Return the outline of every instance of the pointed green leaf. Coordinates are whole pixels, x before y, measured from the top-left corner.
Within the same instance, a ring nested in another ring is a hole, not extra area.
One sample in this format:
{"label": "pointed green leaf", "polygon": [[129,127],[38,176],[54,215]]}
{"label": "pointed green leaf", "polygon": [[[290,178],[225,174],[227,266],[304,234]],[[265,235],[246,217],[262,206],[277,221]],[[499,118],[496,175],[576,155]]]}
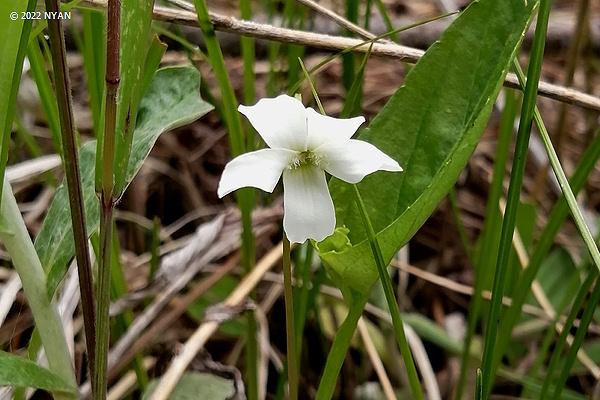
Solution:
{"label": "pointed green leaf", "polygon": [[[162,69],[157,72],[140,104],[131,152],[131,156],[126,173],[125,189],[141,167],[161,133],[189,123],[208,113],[214,107],[201,99],[199,93],[200,76],[194,67],[170,67]],[[67,264],[74,254],[74,248],[66,188],[63,184],[57,191],[35,243],[35,247],[48,277],[47,287],[48,295],[52,295],[66,271]],[[87,231],[90,235],[99,227],[99,207],[94,188],[96,142],[92,141],[85,144],[80,151],[80,162]]]}
{"label": "pointed green leaf", "polygon": [[[482,133],[510,62],[532,17],[537,2],[518,0],[481,0],[470,5],[431,47],[408,75],[403,85],[359,138],[374,144],[405,167],[402,173],[379,172],[366,177],[358,186],[377,234],[378,240],[386,260],[390,260],[394,253],[413,236],[452,186],[467,162]],[[349,239],[353,246],[348,250],[341,252],[321,250],[320,254],[325,263],[341,277],[347,285],[364,294],[368,293],[378,276],[364,228],[348,185],[336,179],[332,179],[330,186],[336,209],[338,225],[350,228]]]}
{"label": "pointed green leaf", "polygon": [[0,386],[28,387],[42,389],[54,393],[59,392],[76,394],[76,389],[59,376],[29,360],[14,355],[0,350]]}
{"label": "pointed green leaf", "polygon": [[[151,42],[151,31],[152,11],[154,0],[127,1],[122,3],[121,40],[121,57],[120,61],[121,77],[117,105],[117,117],[115,142],[115,195],[119,195],[127,187],[127,179],[124,175],[129,157],[133,153],[132,142],[133,125],[137,118],[138,108],[145,88],[143,84],[146,63],[149,46]],[[159,63],[151,64],[155,70],[149,72],[152,77]]]}

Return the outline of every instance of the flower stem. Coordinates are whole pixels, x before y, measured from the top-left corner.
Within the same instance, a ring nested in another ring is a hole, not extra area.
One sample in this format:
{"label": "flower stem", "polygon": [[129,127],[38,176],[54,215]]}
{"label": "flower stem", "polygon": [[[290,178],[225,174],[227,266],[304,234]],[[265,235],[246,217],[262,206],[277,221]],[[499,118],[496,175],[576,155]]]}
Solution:
{"label": "flower stem", "polygon": [[296,356],[294,313],[293,296],[293,290],[291,277],[292,275],[291,270],[290,243],[284,232],[283,241],[283,264],[284,286],[284,294],[286,310],[286,325],[287,347],[287,368],[288,372],[289,400],[295,400],[298,398],[298,366]]}
{"label": "flower stem", "polygon": [[420,383],[412,355],[405,334],[402,320],[389,275],[386,270],[386,265],[372,225],[365,206],[357,186],[352,185],[356,199],[357,206],[367,232],[369,241],[371,248],[382,284],[387,302],[390,312],[396,337],[407,372],[412,392],[415,399],[424,400]]}

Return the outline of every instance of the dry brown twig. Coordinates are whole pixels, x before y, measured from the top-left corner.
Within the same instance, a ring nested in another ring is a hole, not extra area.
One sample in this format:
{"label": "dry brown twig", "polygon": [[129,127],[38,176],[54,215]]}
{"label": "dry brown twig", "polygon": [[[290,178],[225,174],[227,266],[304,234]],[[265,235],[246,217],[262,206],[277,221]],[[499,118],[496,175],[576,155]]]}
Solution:
{"label": "dry brown twig", "polygon": [[[161,379],[159,385],[150,398],[154,400],[167,399],[170,395],[189,364],[212,335],[218,330],[219,324],[216,322],[209,322],[201,325],[192,335],[188,340],[179,354],[175,357],[168,369]],[[282,243],[276,246],[259,261],[256,266],[244,279],[223,303],[233,306],[240,304],[260,281],[263,275],[276,264],[282,255]]]}
{"label": "dry brown twig", "polygon": [[393,387],[385,370],[385,368],[369,333],[363,317],[361,317],[358,322],[357,326],[367,353],[376,372],[383,390],[385,396],[387,400],[393,400],[396,398]]}
{"label": "dry brown twig", "polygon": [[[228,16],[211,13],[211,19],[215,30],[241,35],[251,36],[255,38],[300,45],[320,49],[340,52],[349,48],[358,53],[366,53],[370,47],[370,43],[360,39],[327,35],[283,28],[241,20]],[[558,101],[591,110],[600,111],[600,98],[572,89],[542,81],[539,82],[538,94]],[[395,59],[412,63],[416,63],[425,52],[421,50],[391,43],[376,42],[370,51],[373,56]],[[190,11],[156,6],[154,10],[154,20],[193,26],[197,27],[197,15]],[[510,73],[505,77],[504,86],[521,90],[516,75]],[[84,0],[85,5],[94,8],[106,8],[106,1],[100,0]]]}

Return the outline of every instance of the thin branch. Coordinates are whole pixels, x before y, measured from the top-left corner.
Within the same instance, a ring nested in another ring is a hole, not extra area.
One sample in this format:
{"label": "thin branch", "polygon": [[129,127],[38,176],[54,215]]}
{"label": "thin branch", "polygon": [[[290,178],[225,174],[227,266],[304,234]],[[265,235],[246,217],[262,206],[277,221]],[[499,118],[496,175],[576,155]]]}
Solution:
{"label": "thin branch", "polygon": [[[365,43],[360,39],[341,37],[276,27],[269,25],[239,20],[235,18],[214,13],[209,13],[215,30],[241,35],[246,35],[261,39],[293,44],[334,51],[342,51],[350,47],[358,46],[352,51],[365,54],[369,49],[370,43]],[[591,110],[600,111],[600,98],[569,88],[540,81],[538,89],[538,95]],[[370,53],[375,56],[400,60],[412,63],[416,63],[425,52],[422,50],[390,43],[376,42]],[[175,23],[197,27],[196,14],[188,11],[155,6],[153,18],[160,21]],[[512,73],[508,73],[504,82],[504,86],[521,90],[517,77]],[[100,0],[85,0],[84,4],[93,8],[106,8],[106,1]]]}

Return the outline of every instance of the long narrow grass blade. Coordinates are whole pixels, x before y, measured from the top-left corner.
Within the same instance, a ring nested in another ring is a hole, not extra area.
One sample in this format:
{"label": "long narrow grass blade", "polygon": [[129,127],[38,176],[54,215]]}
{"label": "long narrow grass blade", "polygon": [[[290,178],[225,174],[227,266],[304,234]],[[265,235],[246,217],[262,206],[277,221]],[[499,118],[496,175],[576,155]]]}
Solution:
{"label": "long narrow grass blade", "polygon": [[46,69],[45,61],[37,38],[29,42],[27,54],[30,62],[33,75],[40,98],[41,104],[45,114],[52,137],[55,149],[57,153],[62,155],[62,147],[60,133],[60,127],[56,96],[50,78]]}
{"label": "long narrow grass blade", "polygon": [[[557,155],[541,116],[539,110],[535,107],[534,112],[535,121],[547,152],[550,163],[558,181],[565,199],[578,229],[597,269],[600,271],[600,252],[583,217],[576,200]],[[518,77],[522,81],[524,77],[519,65],[515,62],[515,69]]]}
{"label": "long narrow grass blade", "polygon": [[570,333],[573,323],[579,312],[588,293],[590,288],[597,276],[594,270],[591,270],[583,283],[580,287],[571,307],[571,309],[564,324],[561,334],[555,344],[553,353],[545,373],[546,375],[539,396],[540,400],[545,398],[551,385],[556,382],[554,376],[554,372],[557,366],[568,335]]}
{"label": "long narrow grass blade", "polygon": [[[0,61],[0,133],[1,137],[0,148],[0,182],[3,182],[7,160],[9,143],[18,89],[22,71],[22,67],[32,22],[32,20],[19,18],[20,12],[33,11],[36,5],[36,0],[30,0],[26,3],[18,0],[5,0],[0,5],[0,14],[5,17],[16,15],[15,21],[4,22],[0,28],[0,52],[1,56]],[[3,188],[0,185],[0,202]]]}
{"label": "long narrow grass blade", "polygon": [[547,28],[551,5],[551,0],[541,0],[540,9],[536,26],[536,31],[532,47],[527,81],[517,139],[506,208],[505,217],[503,222],[493,287],[493,295],[491,303],[490,314],[487,326],[482,365],[483,380],[482,389],[485,398],[490,393],[493,380],[493,365],[497,335],[505,283],[509,262],[509,257],[512,245],[512,239],[515,226],[517,210],[524,173],[529,140],[532,124],[538,85],[540,76]]}
{"label": "long narrow grass blade", "polygon": [[[531,255],[529,263],[520,280],[516,283],[511,307],[506,312],[500,326],[500,331],[507,334],[501,334],[498,341],[494,371],[498,368],[499,360],[505,352],[510,341],[510,333],[521,317],[521,309],[530,291],[531,285],[554,242],[554,238],[558,232],[569,212],[568,206],[564,197],[560,197],[550,214],[547,224],[539,238],[538,242]],[[596,135],[584,153],[570,181],[571,187],[574,193],[578,193],[582,188],[600,156],[600,135]]]}
{"label": "long narrow grass blade", "polygon": [[[596,280],[596,284],[589,298],[589,305],[585,308],[578,328],[568,353],[566,357],[559,377],[556,384],[553,400],[558,400],[567,380],[571,368],[577,356],[577,353],[582,344],[588,329],[590,323],[593,317],[600,299],[600,281]],[[598,273],[594,271],[589,274],[597,277]]]}
{"label": "long narrow grass blade", "polygon": [[83,22],[83,35],[84,47],[82,52],[86,74],[90,101],[95,131],[101,128],[101,116],[104,93],[104,87],[105,65],[104,60],[106,56],[106,44],[104,39],[105,33],[105,18],[101,13],[88,10],[82,10]]}
{"label": "long narrow grass blade", "polygon": [[497,148],[491,185],[486,206],[486,216],[480,242],[474,256],[475,284],[474,293],[468,315],[468,328],[461,360],[461,369],[457,386],[457,394],[456,398],[461,399],[464,388],[471,344],[479,317],[483,299],[480,293],[485,286],[485,279],[481,272],[484,266],[492,266],[497,255],[497,235],[492,234],[492,230],[500,225],[501,217],[498,205],[503,192],[503,179],[505,174],[509,148],[512,136],[515,116],[517,111],[517,103],[514,91],[506,90],[506,97],[498,139]]}

